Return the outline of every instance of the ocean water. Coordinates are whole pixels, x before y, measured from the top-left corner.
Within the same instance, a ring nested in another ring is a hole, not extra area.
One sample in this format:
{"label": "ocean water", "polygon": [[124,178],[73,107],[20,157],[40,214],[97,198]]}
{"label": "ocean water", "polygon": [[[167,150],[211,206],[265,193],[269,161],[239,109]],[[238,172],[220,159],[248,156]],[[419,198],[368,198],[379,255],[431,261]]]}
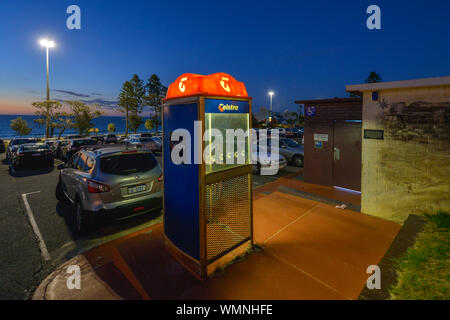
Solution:
{"label": "ocean water", "polygon": [[[34,120],[37,119],[37,116],[31,115],[0,115],[0,138],[6,139],[15,137],[16,133],[11,129],[10,124],[12,120],[20,116],[28,122],[28,125],[32,130],[27,137],[45,137],[45,126],[41,126],[35,123]],[[109,123],[114,123],[116,127],[116,133],[120,134],[125,132],[125,117],[109,116],[103,116],[93,120],[95,127],[99,130],[98,134],[107,133],[107,127]],[[78,133],[76,129],[70,129],[64,131],[63,136],[70,134],[76,134]],[[148,132],[143,123],[137,132]],[[58,136],[58,131],[56,128],[53,136],[56,137]],[[144,116],[144,120],[146,119]]]}

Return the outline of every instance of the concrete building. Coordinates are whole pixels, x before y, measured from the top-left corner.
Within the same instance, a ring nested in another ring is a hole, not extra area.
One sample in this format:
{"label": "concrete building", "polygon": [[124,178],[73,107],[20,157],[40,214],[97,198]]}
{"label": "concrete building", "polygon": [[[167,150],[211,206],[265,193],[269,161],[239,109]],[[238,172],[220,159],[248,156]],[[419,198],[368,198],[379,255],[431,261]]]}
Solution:
{"label": "concrete building", "polygon": [[439,210],[450,211],[450,77],[444,77],[346,86],[348,92],[362,94],[363,99],[362,116],[362,163],[361,186],[361,211],[366,213],[402,223],[409,214],[435,213]]}
{"label": "concrete building", "polygon": [[411,214],[422,215],[426,213],[434,214],[440,210],[450,211],[450,76],[425,79],[352,85],[347,86],[346,90],[363,98],[354,98],[310,100],[300,100],[295,103],[305,105],[304,168],[304,182],[335,188],[340,187],[361,191],[361,212],[401,223]]}

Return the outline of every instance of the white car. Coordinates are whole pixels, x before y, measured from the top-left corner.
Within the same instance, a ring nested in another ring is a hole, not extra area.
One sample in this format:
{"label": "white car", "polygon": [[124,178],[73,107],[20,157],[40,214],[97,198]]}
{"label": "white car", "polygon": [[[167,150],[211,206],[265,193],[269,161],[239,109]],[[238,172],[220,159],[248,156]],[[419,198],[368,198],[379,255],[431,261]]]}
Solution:
{"label": "white car", "polygon": [[257,159],[257,163],[253,164],[253,174],[258,175],[276,175],[279,170],[287,166],[287,159],[283,155],[279,154],[273,154],[265,152],[260,152],[259,155],[257,150],[252,150],[252,159]]}

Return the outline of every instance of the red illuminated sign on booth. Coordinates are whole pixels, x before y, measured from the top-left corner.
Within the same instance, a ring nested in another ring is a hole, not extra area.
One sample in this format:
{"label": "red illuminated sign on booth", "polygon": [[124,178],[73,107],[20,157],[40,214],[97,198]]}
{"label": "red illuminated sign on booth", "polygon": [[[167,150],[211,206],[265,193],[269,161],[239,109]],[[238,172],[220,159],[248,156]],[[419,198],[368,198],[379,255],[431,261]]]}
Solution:
{"label": "red illuminated sign on booth", "polygon": [[166,99],[170,99],[198,95],[219,96],[224,97],[245,98],[249,98],[244,84],[226,73],[217,73],[210,75],[202,75],[187,73],[185,73],[169,86]]}

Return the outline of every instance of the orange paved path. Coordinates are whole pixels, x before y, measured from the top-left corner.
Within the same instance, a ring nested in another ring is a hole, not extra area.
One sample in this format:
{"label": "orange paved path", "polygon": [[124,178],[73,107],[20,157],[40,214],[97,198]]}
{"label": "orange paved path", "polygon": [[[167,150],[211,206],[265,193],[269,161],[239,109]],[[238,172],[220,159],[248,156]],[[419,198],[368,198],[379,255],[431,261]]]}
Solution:
{"label": "orange paved path", "polygon": [[361,195],[357,192],[348,191],[335,187],[323,186],[307,183],[297,178],[303,174],[303,170],[299,170],[298,172],[287,175],[271,183],[261,186],[254,190],[254,199],[257,199],[261,197],[266,193],[271,193],[277,190],[281,186],[283,186],[316,195],[352,204],[359,207],[361,203]]}
{"label": "orange paved path", "polygon": [[[367,277],[366,270],[369,265],[378,264],[400,229],[400,225],[356,212],[339,209],[322,203],[275,191],[281,185],[297,188],[306,185],[291,175],[259,188],[255,191],[254,212],[254,224],[255,240],[264,250],[253,253],[243,260],[230,266],[221,274],[216,275],[204,283],[200,282],[188,272],[164,250],[162,224],[153,226],[128,236],[103,245],[84,254],[99,277],[121,296],[127,299],[356,299],[365,285]],[[350,194],[346,200],[355,201],[354,195]]]}

